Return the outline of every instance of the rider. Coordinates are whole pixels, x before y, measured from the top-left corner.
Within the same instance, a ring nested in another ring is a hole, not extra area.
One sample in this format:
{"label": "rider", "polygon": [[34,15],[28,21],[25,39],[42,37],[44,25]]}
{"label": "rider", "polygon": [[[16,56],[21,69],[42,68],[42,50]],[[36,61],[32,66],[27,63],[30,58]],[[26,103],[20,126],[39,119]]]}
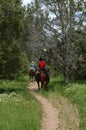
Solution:
{"label": "rider", "polygon": [[30,70],[34,70],[35,72],[35,65],[33,60],[30,65]]}
{"label": "rider", "polygon": [[49,71],[47,67],[46,69],[46,64],[43,58],[41,57],[39,60],[38,67],[39,65],[39,70],[38,68],[39,71],[44,70],[45,70],[48,80],[49,82],[50,78],[49,80],[49,75],[48,71]]}
{"label": "rider", "polygon": [[44,58],[40,58],[39,60],[38,67],[39,65],[39,70],[44,70],[42,69],[46,70],[45,66],[46,68],[46,64],[44,60],[42,59]]}

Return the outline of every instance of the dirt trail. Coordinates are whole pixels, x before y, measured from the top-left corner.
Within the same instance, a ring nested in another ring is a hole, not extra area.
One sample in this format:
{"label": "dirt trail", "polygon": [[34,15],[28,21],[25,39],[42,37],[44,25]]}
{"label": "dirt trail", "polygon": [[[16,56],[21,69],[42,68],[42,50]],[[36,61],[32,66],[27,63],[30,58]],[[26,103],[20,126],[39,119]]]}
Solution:
{"label": "dirt trail", "polygon": [[36,97],[39,102],[40,100],[41,105],[42,103],[43,110],[44,112],[41,127],[42,125],[41,130],[57,130],[58,126],[58,113],[57,109],[53,107],[49,101],[43,97],[38,93],[37,94],[38,89],[37,85],[34,81],[34,83],[30,83],[29,87],[29,91]]}

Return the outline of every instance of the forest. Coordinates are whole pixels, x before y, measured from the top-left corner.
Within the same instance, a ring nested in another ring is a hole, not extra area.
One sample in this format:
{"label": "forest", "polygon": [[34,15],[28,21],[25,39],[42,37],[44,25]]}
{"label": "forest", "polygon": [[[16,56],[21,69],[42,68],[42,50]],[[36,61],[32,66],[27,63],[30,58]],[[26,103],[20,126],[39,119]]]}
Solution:
{"label": "forest", "polygon": [[58,74],[59,73],[63,75],[65,83],[68,82],[73,79],[77,80],[81,80],[86,79],[86,1],[84,0],[50,0],[36,0],[30,4],[26,6],[23,5],[21,0],[1,0],[0,3],[0,69],[0,79],[14,79],[21,75],[25,75],[26,72],[27,74],[29,64],[33,59],[36,63],[41,55],[42,56],[43,56],[46,61],[48,66],[52,71],[52,75],[54,76]]}

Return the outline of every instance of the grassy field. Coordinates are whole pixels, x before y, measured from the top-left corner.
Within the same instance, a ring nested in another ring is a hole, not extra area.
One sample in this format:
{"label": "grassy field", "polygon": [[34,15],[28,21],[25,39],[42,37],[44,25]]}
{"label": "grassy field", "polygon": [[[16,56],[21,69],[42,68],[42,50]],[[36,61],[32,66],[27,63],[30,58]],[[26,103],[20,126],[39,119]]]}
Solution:
{"label": "grassy field", "polygon": [[[42,115],[42,111],[41,106],[37,101],[27,90],[27,85],[29,84],[28,77],[24,77],[23,79],[21,78],[17,80],[13,81],[0,81],[0,130],[40,130],[40,127]],[[59,76],[56,78],[51,78],[51,81],[49,85],[49,92],[41,91],[41,94],[47,97],[57,108],[60,113],[60,117],[58,118],[61,118],[60,123],[61,123],[58,130],[66,129],[69,128],[69,130],[82,130],[86,130],[86,82],[84,81],[76,81],[78,82],[73,81],[71,82],[67,85],[65,85],[62,79],[63,78]],[[79,119],[80,117],[80,122],[79,129],[78,129],[77,124],[78,121],[79,123]],[[78,116],[77,111],[76,106],[77,106],[79,113],[79,115]],[[70,101],[72,102],[73,106],[71,105]],[[67,124],[67,126],[64,125]],[[65,121],[66,119],[66,123]]]}
{"label": "grassy field", "polygon": [[28,77],[26,77],[22,79],[21,78],[16,81],[0,81],[0,130],[40,130],[41,119],[42,113],[41,107],[40,105],[36,100],[27,90],[28,81]]}
{"label": "grassy field", "polygon": [[[86,130],[86,82],[84,81],[76,81],[78,82],[74,81],[71,82],[67,85],[65,85],[62,79],[63,78],[59,76],[56,78],[51,78],[51,83],[50,81],[49,88],[50,88],[48,92],[44,92],[43,90],[42,94],[48,98],[53,102],[56,107],[57,105],[57,109],[60,109],[60,116],[62,116],[63,120],[65,116],[67,122],[69,126],[66,126],[71,130],[82,130]],[[68,106],[68,102],[71,101],[73,105],[74,106],[71,106],[70,111],[69,113],[68,107],[69,107],[70,107],[70,102]],[[76,105],[79,112],[79,115],[77,114]],[[77,124],[77,122],[80,122],[79,125],[79,129],[78,129]],[[71,118],[75,120],[74,121],[70,119]],[[64,117],[62,115],[63,113]],[[70,115],[70,117],[67,116]],[[74,107],[75,105],[75,109]],[[80,117],[80,121],[79,120]],[[74,125],[75,123],[75,127]],[[69,121],[70,120],[70,123]]]}

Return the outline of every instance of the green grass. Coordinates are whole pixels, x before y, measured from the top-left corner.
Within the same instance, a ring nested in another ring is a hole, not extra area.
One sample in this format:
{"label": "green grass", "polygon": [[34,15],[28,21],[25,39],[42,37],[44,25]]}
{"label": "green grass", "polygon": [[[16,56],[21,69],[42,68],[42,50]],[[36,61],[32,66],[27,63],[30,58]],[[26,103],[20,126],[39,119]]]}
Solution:
{"label": "green grass", "polygon": [[[67,97],[72,103],[77,105],[78,111],[79,109],[80,123],[79,130],[86,130],[86,81],[73,81],[71,82],[67,85],[64,84],[62,77],[58,76],[57,78],[51,78],[51,81],[49,85],[49,90],[48,92],[44,92],[43,90],[42,94],[49,98],[49,94],[50,95],[52,99],[53,98],[56,96],[58,98],[60,97],[58,96],[59,94],[63,96],[63,97]],[[57,101],[55,103],[59,100],[57,99],[56,99]]]}
{"label": "green grass", "polygon": [[69,98],[70,98],[72,102],[76,103],[79,109],[81,119],[80,122],[80,130],[86,130],[86,82],[76,82],[78,83],[74,82],[76,83],[72,82],[74,83],[69,84],[68,88],[64,91],[65,95]]}
{"label": "green grass", "polygon": [[19,78],[18,80],[12,81],[0,81],[0,130],[40,130],[41,119],[42,115],[42,111],[41,106],[37,101],[27,90],[28,81],[28,77],[24,77],[26,78]]}
{"label": "green grass", "polygon": [[[40,130],[40,127],[42,115],[42,110],[40,105],[37,101],[27,90],[27,86],[29,82],[28,79],[28,77],[23,77],[25,78],[19,78],[18,80],[12,81],[0,81],[0,129],[3,130]],[[65,85],[62,79],[63,78],[59,76],[56,78],[51,78],[51,81],[49,85],[49,90],[48,92],[42,91],[41,93],[47,97],[51,96],[51,99],[57,98],[54,100],[56,100],[55,103],[57,103],[58,102],[60,97],[59,95],[62,95],[62,97],[66,97],[72,102],[77,105],[79,111],[80,117],[80,126],[79,130],[86,130],[86,82],[84,81],[73,81],[68,84],[69,85]],[[72,129],[76,127],[74,126],[70,129],[76,130],[77,129]]]}

